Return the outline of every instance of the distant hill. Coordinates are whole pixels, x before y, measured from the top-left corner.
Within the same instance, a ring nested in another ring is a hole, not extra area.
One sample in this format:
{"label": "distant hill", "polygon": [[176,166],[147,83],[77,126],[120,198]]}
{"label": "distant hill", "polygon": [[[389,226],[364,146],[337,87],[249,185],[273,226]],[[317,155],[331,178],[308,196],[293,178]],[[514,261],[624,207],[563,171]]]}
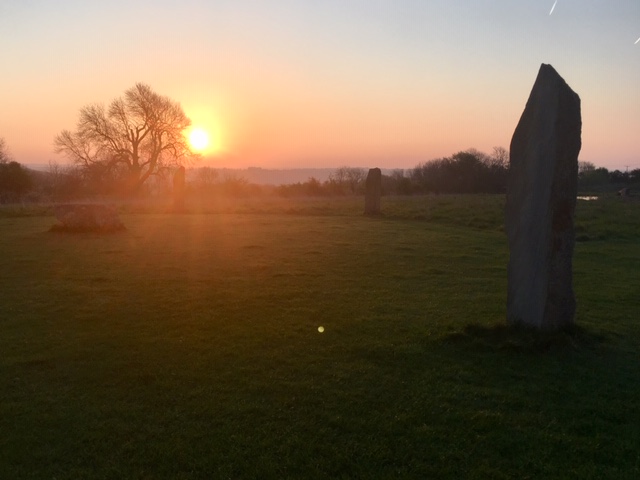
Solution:
{"label": "distant hill", "polygon": [[22,165],[30,170],[35,171],[46,171],[48,172],[50,168],[50,164],[38,163],[24,163],[26,164],[22,164]]}
{"label": "distant hill", "polygon": [[258,167],[251,167],[243,169],[232,169],[228,168],[214,169],[219,172],[220,180],[229,177],[245,178],[249,183],[271,185],[293,184],[306,181],[313,177],[322,182],[326,181],[335,170],[330,168],[320,168],[278,169],[266,169]]}
{"label": "distant hill", "polygon": [[[270,185],[283,185],[288,184],[303,183],[307,181],[312,177],[324,183],[337,168],[305,168],[283,169],[267,169],[259,167],[252,167],[239,169],[227,168],[205,167],[194,166],[188,169],[188,179],[194,179],[199,168],[211,168],[219,173],[218,181],[227,178],[242,178],[253,184]],[[23,165],[33,171],[48,173],[50,168],[49,164],[27,164]],[[394,170],[391,169],[382,169],[383,174],[388,175]]]}
{"label": "distant hill", "polygon": [[[258,167],[251,167],[242,169],[222,168],[217,168],[211,167],[220,174],[219,181],[228,178],[243,178],[250,183],[268,185],[283,185],[288,184],[303,183],[307,181],[312,177],[321,182],[325,182],[334,171],[335,173],[336,168],[308,168],[286,169],[266,169]],[[388,175],[394,170],[388,169],[382,169],[383,174]],[[189,170],[195,173],[199,167],[195,167]]]}
{"label": "distant hill", "polygon": [[[326,181],[331,173],[335,171],[335,168],[310,168],[288,169],[266,169],[258,167],[252,167],[240,169],[209,167],[219,173],[219,181],[229,177],[234,178],[243,178],[250,183],[259,184],[274,185],[289,184],[301,182],[306,182],[309,178],[313,177],[322,182]],[[49,172],[50,167],[49,164],[25,164],[24,166],[33,171],[42,172]],[[188,169],[192,177],[198,169],[204,167],[194,166]]]}

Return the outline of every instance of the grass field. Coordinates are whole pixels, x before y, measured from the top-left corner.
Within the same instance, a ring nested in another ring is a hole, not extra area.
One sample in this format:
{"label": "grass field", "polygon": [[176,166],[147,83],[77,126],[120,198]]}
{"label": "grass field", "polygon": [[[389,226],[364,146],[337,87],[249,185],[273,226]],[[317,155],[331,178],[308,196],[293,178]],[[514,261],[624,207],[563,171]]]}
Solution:
{"label": "grass field", "polygon": [[121,208],[127,231],[110,235],[49,233],[54,218],[44,209],[4,207],[0,216],[0,479],[126,478],[146,479],[183,478],[640,478],[640,281],[640,204],[610,199],[578,204],[574,280],[578,306],[575,331],[543,336],[505,328],[507,250],[502,218],[503,196],[451,197],[383,198],[383,218],[362,217],[362,199],[242,201],[192,206],[193,214],[162,214],[142,205]]}

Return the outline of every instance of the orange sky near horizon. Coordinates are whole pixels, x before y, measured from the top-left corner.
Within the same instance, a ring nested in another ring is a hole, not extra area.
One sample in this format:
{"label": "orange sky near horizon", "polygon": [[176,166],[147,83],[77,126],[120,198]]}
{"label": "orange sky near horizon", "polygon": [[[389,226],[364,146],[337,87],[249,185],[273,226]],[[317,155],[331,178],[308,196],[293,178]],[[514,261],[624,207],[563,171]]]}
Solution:
{"label": "orange sky near horizon", "polygon": [[163,0],[150,10],[149,2],[117,0],[101,6],[73,0],[62,0],[54,6],[39,0],[0,6],[0,33],[8,69],[0,79],[0,131],[14,159],[25,164],[65,160],[53,153],[53,137],[63,129],[74,129],[80,108],[91,103],[107,104],[137,82],[147,83],[157,92],[180,102],[195,126],[208,130],[212,145],[204,154],[205,164],[222,167],[305,168],[349,166],[403,168],[472,147],[489,153],[494,145],[507,148],[541,63],[551,63],[582,99],[583,143],[580,159],[611,168],[640,168],[640,44],[634,44],[640,32],[640,2],[620,0],[605,4],[594,0],[560,0],[550,16],[550,6],[540,1],[477,0],[471,7],[467,2],[436,0],[427,4],[413,0],[371,2],[327,0],[322,6],[310,1],[275,0],[267,5],[243,0],[213,3]]}

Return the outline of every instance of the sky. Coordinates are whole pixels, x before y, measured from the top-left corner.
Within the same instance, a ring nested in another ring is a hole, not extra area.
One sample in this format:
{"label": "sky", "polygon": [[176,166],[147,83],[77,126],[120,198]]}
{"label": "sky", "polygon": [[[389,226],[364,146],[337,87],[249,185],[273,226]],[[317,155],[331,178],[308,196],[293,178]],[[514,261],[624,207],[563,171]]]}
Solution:
{"label": "sky", "polygon": [[202,164],[233,168],[332,168],[338,166],[404,168],[470,148],[490,153],[494,146],[508,147],[541,63],[550,63],[582,99],[582,160],[612,169],[640,169],[640,0],[412,0],[30,0],[0,0],[0,133],[14,159],[24,164],[66,162],[52,150],[54,137],[64,129],[74,130],[81,107],[96,103],[107,104],[140,81],[180,103],[194,125],[206,131],[211,139]]}

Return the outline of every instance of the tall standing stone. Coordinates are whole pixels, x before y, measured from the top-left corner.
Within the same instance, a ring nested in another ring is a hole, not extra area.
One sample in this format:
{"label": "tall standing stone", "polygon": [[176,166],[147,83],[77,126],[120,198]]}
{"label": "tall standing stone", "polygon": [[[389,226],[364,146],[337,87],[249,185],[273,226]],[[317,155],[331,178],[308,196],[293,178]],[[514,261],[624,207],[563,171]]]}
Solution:
{"label": "tall standing stone", "polygon": [[185,184],[185,180],[186,172],[184,166],[179,166],[173,177],[173,195],[174,211],[180,212],[184,210]]}
{"label": "tall standing stone", "polygon": [[366,180],[365,189],[365,215],[377,215],[381,213],[381,202],[382,180],[381,168],[373,168],[369,170]]}
{"label": "tall standing stone", "polygon": [[555,330],[573,323],[576,305],[572,282],[572,259],[575,237],[573,223],[577,192],[578,157],[581,146],[581,117],[580,98],[550,65],[542,64],[523,113],[512,137],[510,148],[510,163],[506,207],[506,225],[509,247],[507,316],[510,323],[527,325],[546,330]]}

